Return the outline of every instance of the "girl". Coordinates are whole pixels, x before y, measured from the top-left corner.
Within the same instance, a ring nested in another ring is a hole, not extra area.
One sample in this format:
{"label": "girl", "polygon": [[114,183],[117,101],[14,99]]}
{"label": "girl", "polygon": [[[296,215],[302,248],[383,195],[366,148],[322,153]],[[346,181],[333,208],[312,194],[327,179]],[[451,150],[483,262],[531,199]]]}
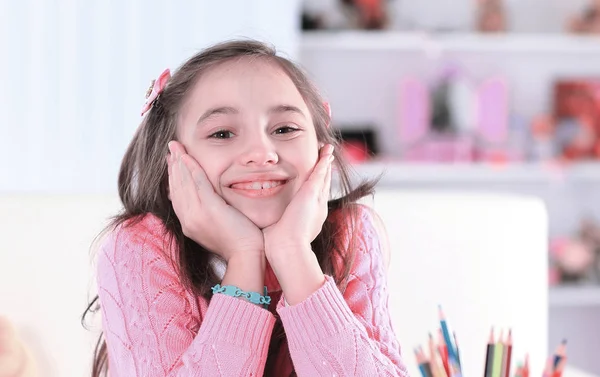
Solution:
{"label": "girl", "polygon": [[[388,314],[384,254],[376,230],[377,216],[355,201],[371,193],[375,183],[364,183],[352,190],[331,129],[328,108],[304,74],[293,64],[259,42],[239,41],[216,45],[187,60],[172,77],[167,69],[153,85],[141,114],[144,118],[124,157],[119,176],[119,193],[125,209],[110,226],[98,256],[98,287],[105,342],[99,341],[92,376],[99,376],[109,367],[111,376],[407,376]],[[329,201],[332,165],[337,164],[343,197]]]}

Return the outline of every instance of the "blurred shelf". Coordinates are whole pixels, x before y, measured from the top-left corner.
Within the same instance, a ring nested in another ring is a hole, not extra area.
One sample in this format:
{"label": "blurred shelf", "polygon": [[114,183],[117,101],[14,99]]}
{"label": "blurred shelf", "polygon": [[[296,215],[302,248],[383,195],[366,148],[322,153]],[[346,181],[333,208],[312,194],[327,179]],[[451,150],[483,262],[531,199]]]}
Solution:
{"label": "blurred shelf", "polygon": [[549,305],[554,308],[569,307],[593,307],[595,306],[600,307],[600,286],[596,285],[575,285],[571,286],[561,286],[551,287],[549,291]]}
{"label": "blurred shelf", "polygon": [[491,184],[512,183],[551,184],[571,183],[575,182],[600,184],[600,163],[581,163],[560,167],[556,165],[527,163],[529,164],[509,164],[503,165],[481,164],[434,164],[382,163],[384,162],[352,165],[357,174],[362,177],[374,177],[384,173],[380,183],[385,186],[394,185],[429,183]]}
{"label": "blurred shelf", "polygon": [[467,33],[431,34],[425,33],[410,33],[395,31],[311,31],[302,33],[300,46],[303,51],[325,50],[330,51],[418,51],[435,53],[441,51],[482,52],[558,53],[600,54],[600,36],[583,36],[564,34],[489,34]]}

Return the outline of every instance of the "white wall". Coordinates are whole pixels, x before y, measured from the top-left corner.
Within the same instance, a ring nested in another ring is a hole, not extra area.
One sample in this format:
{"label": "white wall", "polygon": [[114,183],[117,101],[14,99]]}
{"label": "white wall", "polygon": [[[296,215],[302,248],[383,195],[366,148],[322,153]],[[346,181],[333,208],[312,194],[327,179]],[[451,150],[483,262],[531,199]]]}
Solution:
{"label": "white wall", "polygon": [[159,0],[98,1],[72,0],[49,1],[41,0],[0,0],[0,143],[0,191],[89,192],[111,192],[116,190],[116,179],[121,157],[140,119],[139,113],[149,82],[167,67],[175,68],[198,50],[215,42],[236,37],[250,37],[271,42],[283,53],[293,58],[297,55],[299,32],[299,0],[281,2],[261,0],[180,1],[170,2]]}

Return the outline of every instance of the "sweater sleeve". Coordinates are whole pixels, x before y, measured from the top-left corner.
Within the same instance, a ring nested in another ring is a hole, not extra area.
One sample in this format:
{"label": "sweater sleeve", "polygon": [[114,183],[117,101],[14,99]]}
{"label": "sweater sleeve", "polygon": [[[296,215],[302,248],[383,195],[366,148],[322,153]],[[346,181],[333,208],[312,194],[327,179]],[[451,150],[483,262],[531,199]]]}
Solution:
{"label": "sweater sleeve", "polygon": [[[173,261],[164,250],[162,238],[156,236],[158,232],[138,224],[133,227],[116,230],[108,237],[98,255],[97,278],[110,375],[114,377],[213,376],[262,376],[267,355],[268,346],[275,320],[271,313],[251,303],[224,295],[215,295],[208,306],[205,299],[195,297],[185,289],[178,277]],[[206,309],[203,317],[198,307],[198,301]]]}
{"label": "sweater sleeve", "polygon": [[388,298],[386,268],[372,213],[362,208],[361,219],[361,236],[357,245],[356,256],[344,294],[341,293],[332,277],[327,276],[324,285],[306,300],[294,306],[284,306],[280,300],[277,309],[285,329],[294,366],[298,376],[396,376],[409,377],[401,356],[400,347],[393,329],[388,308]]}

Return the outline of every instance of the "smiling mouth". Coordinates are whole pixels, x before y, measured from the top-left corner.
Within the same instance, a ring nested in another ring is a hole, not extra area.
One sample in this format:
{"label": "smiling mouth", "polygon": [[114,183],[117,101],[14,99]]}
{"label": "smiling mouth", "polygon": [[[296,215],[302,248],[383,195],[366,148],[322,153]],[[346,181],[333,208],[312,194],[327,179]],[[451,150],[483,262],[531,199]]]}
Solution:
{"label": "smiling mouth", "polygon": [[254,198],[267,197],[274,195],[281,191],[285,186],[284,186],[289,180],[271,180],[269,181],[258,181],[238,183],[232,184],[230,188],[241,195]]}
{"label": "smiling mouth", "polygon": [[282,180],[273,180],[271,181],[258,181],[250,182],[236,183],[230,186],[230,187],[234,189],[247,190],[261,190],[275,188],[282,185],[288,181]]}

